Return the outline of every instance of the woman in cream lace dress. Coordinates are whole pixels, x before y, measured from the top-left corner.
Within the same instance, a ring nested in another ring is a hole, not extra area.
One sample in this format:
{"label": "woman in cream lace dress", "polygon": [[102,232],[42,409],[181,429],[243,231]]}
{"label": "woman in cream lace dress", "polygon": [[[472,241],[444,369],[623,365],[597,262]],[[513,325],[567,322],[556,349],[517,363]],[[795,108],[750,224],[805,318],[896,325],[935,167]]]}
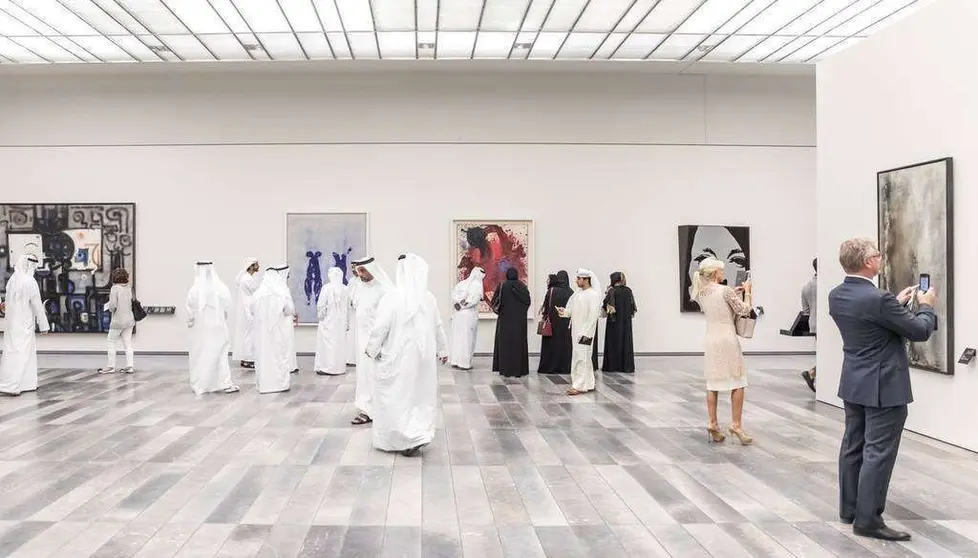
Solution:
{"label": "woman in cream lace dress", "polygon": [[[692,282],[690,295],[706,316],[705,357],[705,372],[709,423],[707,428],[712,442],[725,441],[725,436],[720,430],[717,417],[718,391],[731,392],[731,407],[732,419],[728,430],[746,446],[753,441],[742,429],[742,411],[747,380],[745,363],[735,327],[735,317],[750,315],[752,308],[752,287],[749,281],[735,290],[721,283],[724,278],[724,264],[719,260],[709,258],[702,260]],[[741,300],[740,293],[745,295],[746,301]]]}

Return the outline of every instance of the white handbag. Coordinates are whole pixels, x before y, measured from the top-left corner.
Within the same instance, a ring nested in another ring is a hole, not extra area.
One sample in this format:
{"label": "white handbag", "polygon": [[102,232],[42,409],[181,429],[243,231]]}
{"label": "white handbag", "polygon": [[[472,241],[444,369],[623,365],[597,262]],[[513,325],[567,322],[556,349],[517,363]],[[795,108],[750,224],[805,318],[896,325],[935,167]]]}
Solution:
{"label": "white handbag", "polygon": [[735,319],[735,326],[736,334],[740,337],[748,339],[753,337],[757,319],[757,313],[752,309],[750,316],[737,316]]}

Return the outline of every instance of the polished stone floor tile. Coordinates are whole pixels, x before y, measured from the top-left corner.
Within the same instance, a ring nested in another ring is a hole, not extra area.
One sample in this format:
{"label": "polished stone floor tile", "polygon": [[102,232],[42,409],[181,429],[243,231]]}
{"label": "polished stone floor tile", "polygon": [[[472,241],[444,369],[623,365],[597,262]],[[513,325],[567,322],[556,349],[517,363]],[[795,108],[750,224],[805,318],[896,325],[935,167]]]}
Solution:
{"label": "polished stone floor tile", "polygon": [[[907,433],[894,474],[887,514],[890,523],[915,535],[910,543],[887,543],[859,538],[837,520],[836,455],[843,422],[840,410],[816,403],[796,372],[811,365],[805,357],[749,357],[751,382],[744,419],[756,445],[707,444],[699,358],[683,357],[640,358],[637,375],[602,374],[595,394],[568,399],[565,375],[504,379],[488,371],[483,358],[471,372],[440,369],[438,430],[434,442],[415,459],[372,450],[370,427],[352,427],[355,370],[336,378],[309,374],[308,359],[289,393],[261,396],[255,392],[252,372],[234,369],[241,394],[194,396],[186,382],[185,358],[140,356],[135,376],[95,375],[101,357],[43,355],[38,392],[0,400],[0,556],[16,558],[300,558],[529,558],[610,556],[695,558],[978,557],[978,460],[973,453]],[[721,402],[720,416],[729,415],[729,402]]]}

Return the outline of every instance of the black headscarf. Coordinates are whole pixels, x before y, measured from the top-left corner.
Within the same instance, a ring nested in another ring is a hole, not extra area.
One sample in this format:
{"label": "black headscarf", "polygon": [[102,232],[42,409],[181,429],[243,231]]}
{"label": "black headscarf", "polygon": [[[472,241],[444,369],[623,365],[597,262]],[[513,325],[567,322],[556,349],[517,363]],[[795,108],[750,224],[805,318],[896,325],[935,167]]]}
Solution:
{"label": "black headscarf", "polygon": [[511,292],[514,297],[520,302],[527,305],[531,304],[531,298],[528,287],[524,283],[519,280],[519,272],[514,268],[509,268],[506,273],[506,280],[501,286],[500,295],[504,292]]}
{"label": "black headscarf", "polygon": [[[625,278],[623,272],[613,272],[610,277],[610,284],[608,288],[603,302],[608,319],[613,321],[619,312],[623,312],[628,315],[633,315],[638,310],[635,305],[633,293],[624,283]],[[616,299],[616,289],[624,292],[620,302],[624,303],[625,308],[617,308]]]}
{"label": "black headscarf", "polygon": [[557,275],[555,274],[550,274],[548,277],[547,288],[549,289],[554,287],[557,286]]}
{"label": "black headscarf", "polygon": [[570,284],[568,272],[564,270],[560,270],[556,275],[557,282],[556,285],[558,287],[563,287],[570,288]]}

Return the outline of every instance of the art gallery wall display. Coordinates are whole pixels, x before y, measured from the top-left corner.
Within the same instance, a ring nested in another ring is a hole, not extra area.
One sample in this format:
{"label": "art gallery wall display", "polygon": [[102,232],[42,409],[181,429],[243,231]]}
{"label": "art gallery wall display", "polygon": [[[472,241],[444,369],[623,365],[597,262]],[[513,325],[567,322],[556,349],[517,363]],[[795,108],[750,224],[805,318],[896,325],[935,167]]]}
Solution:
{"label": "art gallery wall display", "polygon": [[698,304],[691,300],[689,294],[693,275],[697,272],[700,262],[707,257],[716,258],[725,264],[724,273],[731,286],[740,273],[742,278],[750,268],[750,228],[745,226],[691,225],[678,226],[679,282],[680,290],[679,295],[681,312],[700,312]]}
{"label": "art gallery wall display", "polygon": [[475,266],[485,269],[484,290],[486,297],[479,306],[479,318],[490,319],[495,317],[488,302],[495,290],[505,279],[508,268],[516,268],[521,280],[534,290],[532,268],[533,224],[531,220],[454,220],[453,225],[454,266],[451,286],[466,278]]}
{"label": "art gallery wall display", "polygon": [[920,273],[930,274],[932,288],[937,290],[936,312],[938,328],[927,342],[908,344],[908,354],[911,367],[943,374],[954,374],[953,267],[952,158],[945,158],[880,172],[877,176],[879,237],[879,248],[882,255],[882,266],[879,278],[879,287],[896,294],[906,287],[918,284]]}
{"label": "art gallery wall display", "polygon": [[286,246],[287,262],[290,267],[289,287],[296,307],[300,325],[314,325],[318,323],[316,306],[319,294],[327,279],[327,272],[332,266],[343,270],[343,282],[347,285],[351,276],[350,261],[368,254],[368,215],[364,213],[287,213],[286,218]]}
{"label": "art gallery wall display", "polygon": [[110,274],[113,269],[124,268],[130,272],[130,282],[135,294],[135,203],[106,203],[56,204],[0,204],[0,289],[4,289],[18,259],[23,254],[34,254],[41,262],[36,274],[45,310],[53,333],[101,333],[109,331],[110,314],[103,309],[110,291]]}

